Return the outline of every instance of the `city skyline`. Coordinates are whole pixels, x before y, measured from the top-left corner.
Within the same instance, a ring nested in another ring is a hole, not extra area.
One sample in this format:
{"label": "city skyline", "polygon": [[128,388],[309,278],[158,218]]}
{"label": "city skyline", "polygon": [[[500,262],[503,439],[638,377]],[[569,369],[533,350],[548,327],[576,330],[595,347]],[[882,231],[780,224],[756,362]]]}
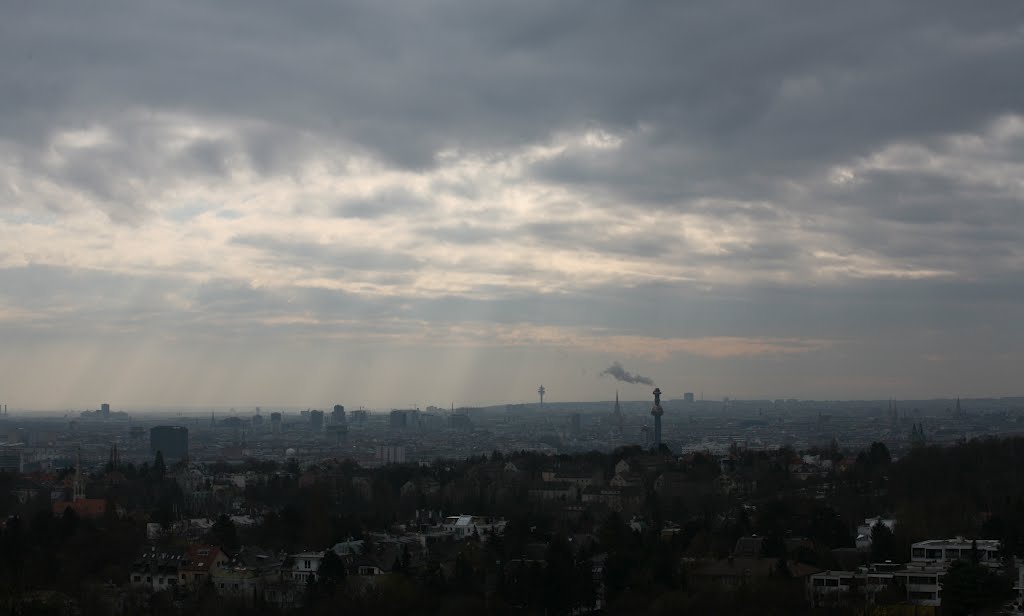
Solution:
{"label": "city skyline", "polygon": [[736,7],[713,2],[659,5],[525,2],[512,6],[451,0],[436,5],[248,4],[244,11],[189,2],[157,6],[100,2],[55,8],[28,2],[7,8],[0,36],[0,324],[0,397],[14,408],[78,408],[107,399],[126,405],[296,405],[312,400],[355,400],[374,409],[449,402],[470,406],[534,400],[540,382],[551,390],[547,401],[649,396],[650,386],[612,381],[607,366],[619,364],[666,389],[740,398],[860,399],[1019,396],[1017,368],[1024,359],[1024,184],[1024,88],[1019,79],[1021,6],[870,2],[839,6],[776,2]]}

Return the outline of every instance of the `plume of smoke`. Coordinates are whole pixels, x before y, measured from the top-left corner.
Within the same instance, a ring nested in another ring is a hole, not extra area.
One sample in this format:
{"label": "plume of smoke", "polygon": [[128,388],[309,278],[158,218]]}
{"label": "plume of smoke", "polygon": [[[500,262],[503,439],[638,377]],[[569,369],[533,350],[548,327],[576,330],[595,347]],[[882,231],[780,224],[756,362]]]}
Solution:
{"label": "plume of smoke", "polygon": [[638,384],[654,385],[653,380],[647,377],[632,374],[624,369],[622,365],[616,361],[608,368],[603,371],[600,375],[609,375],[620,381]]}

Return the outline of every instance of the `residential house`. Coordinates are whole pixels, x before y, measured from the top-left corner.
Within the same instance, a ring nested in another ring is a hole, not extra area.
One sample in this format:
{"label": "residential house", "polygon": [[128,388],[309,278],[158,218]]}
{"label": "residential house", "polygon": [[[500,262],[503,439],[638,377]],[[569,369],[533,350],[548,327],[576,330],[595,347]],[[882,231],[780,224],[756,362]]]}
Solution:
{"label": "residential house", "polygon": [[173,591],[179,584],[179,571],[183,562],[182,554],[178,553],[159,551],[154,547],[144,553],[132,563],[129,573],[129,584],[134,587],[144,587],[155,592],[164,591]]}
{"label": "residential house", "polygon": [[230,559],[210,569],[210,579],[218,594],[229,597],[237,598],[249,603],[262,598],[266,599],[265,591],[273,585],[281,580],[281,571],[284,559],[273,552],[254,547],[245,547]]}
{"label": "residential house", "polygon": [[308,551],[290,555],[286,561],[286,565],[290,563],[290,570],[282,570],[282,577],[286,577],[296,584],[303,585],[317,580],[319,569],[325,553],[324,551]]}
{"label": "residential house", "polygon": [[210,571],[215,567],[227,562],[229,558],[219,547],[210,545],[197,544],[189,546],[185,553],[183,561],[179,569],[180,586],[196,587],[206,583],[210,578]]}

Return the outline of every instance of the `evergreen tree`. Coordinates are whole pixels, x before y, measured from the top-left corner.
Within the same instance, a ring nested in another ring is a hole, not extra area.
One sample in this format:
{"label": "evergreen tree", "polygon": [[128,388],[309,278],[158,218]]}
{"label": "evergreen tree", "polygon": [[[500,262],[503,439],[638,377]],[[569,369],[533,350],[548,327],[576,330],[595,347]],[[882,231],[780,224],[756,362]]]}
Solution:
{"label": "evergreen tree", "polygon": [[163,451],[158,450],[154,461],[153,468],[154,473],[158,478],[162,478],[166,473],[166,466],[162,452]]}
{"label": "evergreen tree", "polygon": [[227,515],[221,514],[213,525],[211,530],[214,537],[218,544],[224,549],[229,552],[236,550],[239,544],[235,524]]}
{"label": "evergreen tree", "polygon": [[891,560],[897,562],[901,557],[898,551],[894,535],[886,525],[879,521],[871,528],[871,558],[872,562],[883,562],[887,560]]}

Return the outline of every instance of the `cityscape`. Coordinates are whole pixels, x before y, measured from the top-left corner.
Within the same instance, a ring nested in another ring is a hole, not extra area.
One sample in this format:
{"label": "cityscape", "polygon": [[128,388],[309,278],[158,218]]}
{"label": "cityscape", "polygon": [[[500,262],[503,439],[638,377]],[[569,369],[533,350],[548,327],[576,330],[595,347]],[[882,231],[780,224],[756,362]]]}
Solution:
{"label": "cityscape", "polygon": [[799,0],[640,2],[628,0],[389,0],[44,2],[0,0],[0,616],[1024,616],[1024,79],[1024,4],[1021,0],[808,2]]}
{"label": "cityscape", "polygon": [[[968,607],[1017,605],[1024,569],[1012,553],[1024,547],[1024,519],[993,504],[980,513],[935,515],[933,501],[890,496],[886,487],[920,480],[914,467],[942,455],[979,461],[977,448],[1024,456],[1024,398],[855,401],[761,400],[704,401],[690,392],[663,401],[660,387],[646,400],[575,403],[542,401],[543,385],[535,402],[481,408],[349,410],[339,403],[323,409],[125,411],[108,404],[75,413],[0,412],[0,481],[6,493],[8,551],[22,515],[61,533],[121,534],[93,576],[83,573],[79,597],[58,591],[8,595],[8,606],[33,612],[119,613],[234,610],[240,613],[324,612],[378,613],[399,610],[456,613],[488,611],[613,612],[635,603],[631,583],[664,595],[651,605],[661,612],[720,610],[755,614],[766,599],[781,613],[922,613],[960,603]],[[646,567],[650,557],[666,568],[644,583],[616,567]],[[964,534],[926,538],[914,536],[939,520]],[[988,593],[951,594],[957,576]],[[979,571],[959,570],[972,561]]]}
{"label": "cityscape", "polygon": [[703,400],[688,392],[662,403],[657,388],[652,400],[611,400],[603,403],[539,402],[480,407],[370,410],[331,403],[320,409],[231,408],[132,411],[114,410],[108,402],[93,410],[73,412],[0,412],[2,469],[11,472],[53,472],[81,460],[93,470],[107,463],[113,447],[123,461],[141,465],[161,450],[167,462],[240,464],[249,460],[314,464],[330,459],[349,459],[368,469],[392,463],[429,464],[441,460],[526,451],[553,456],[597,451],[607,453],[623,447],[656,448],[662,444],[678,454],[701,452],[721,455],[736,447],[763,452],[788,447],[797,450],[837,446],[856,450],[882,441],[896,454],[921,444],[950,445],[975,439],[1024,433],[1024,398],[847,401],[779,400]]}

